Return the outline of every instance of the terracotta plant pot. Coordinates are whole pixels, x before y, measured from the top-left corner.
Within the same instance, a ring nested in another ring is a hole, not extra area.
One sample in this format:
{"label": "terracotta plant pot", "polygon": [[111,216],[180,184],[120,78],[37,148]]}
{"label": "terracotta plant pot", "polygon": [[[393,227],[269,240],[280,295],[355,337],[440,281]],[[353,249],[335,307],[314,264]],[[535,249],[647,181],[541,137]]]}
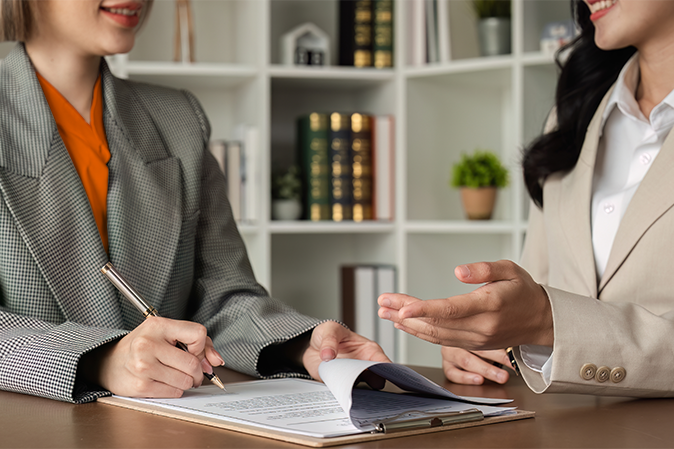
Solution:
{"label": "terracotta plant pot", "polygon": [[486,220],[491,219],[496,199],[497,187],[492,187],[474,188],[462,187],[460,190],[463,207],[468,219],[475,220]]}

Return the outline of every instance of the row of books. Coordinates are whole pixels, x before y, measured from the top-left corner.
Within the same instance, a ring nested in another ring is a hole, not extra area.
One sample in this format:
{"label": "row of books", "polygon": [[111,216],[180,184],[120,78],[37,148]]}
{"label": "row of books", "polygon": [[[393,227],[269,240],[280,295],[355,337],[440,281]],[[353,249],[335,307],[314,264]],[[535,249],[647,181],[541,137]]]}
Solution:
{"label": "row of books", "polygon": [[[409,0],[406,4],[410,25],[408,36],[408,64],[418,66],[428,63],[445,63],[452,60],[450,36],[450,0]],[[459,5],[468,8],[468,3]],[[455,12],[466,13],[457,9]],[[468,37],[463,36],[464,40]]]}
{"label": "row of books", "polygon": [[347,114],[338,112],[328,113],[313,112],[298,118],[298,152],[302,174],[304,218],[312,221],[329,220],[338,221],[351,220],[359,222],[365,220],[392,220],[394,216],[394,119],[391,115],[374,116],[358,113]]}
{"label": "row of books", "polygon": [[396,267],[389,265],[346,265],[341,267],[342,321],[354,331],[379,344],[387,355],[395,357],[397,348],[396,341],[396,331],[392,322],[378,318],[378,307],[377,299],[381,294],[396,292]]}
{"label": "row of books", "polygon": [[339,65],[362,67],[375,67],[380,68],[393,67],[393,33],[394,11],[393,0],[340,0],[339,5]]}
{"label": "row of books", "polygon": [[210,142],[210,150],[225,176],[227,181],[227,193],[229,201],[235,220],[239,222],[253,222],[259,219],[258,190],[261,183],[259,153],[260,149],[259,132],[255,126],[242,124],[235,127],[235,140],[214,140]]}

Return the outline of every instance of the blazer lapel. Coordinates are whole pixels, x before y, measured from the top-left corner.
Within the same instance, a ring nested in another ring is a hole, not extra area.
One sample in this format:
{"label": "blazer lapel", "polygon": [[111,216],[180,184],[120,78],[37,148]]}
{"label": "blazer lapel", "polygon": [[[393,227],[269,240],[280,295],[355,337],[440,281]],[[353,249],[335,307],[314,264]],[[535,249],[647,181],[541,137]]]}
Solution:
{"label": "blazer lapel", "polygon": [[6,124],[10,128],[0,133],[0,191],[21,235],[67,320],[94,326],[120,328],[122,321],[114,289],[98,271],[107,260],[85,191],[63,143],[23,45],[19,43],[5,60],[0,70],[0,123]]}
{"label": "blazer lapel", "polygon": [[625,212],[620,224],[607,262],[607,266],[599,287],[600,292],[615,274],[641,237],[655,221],[674,205],[674,177],[671,172],[674,168],[674,133],[670,132],[652,165],[637,189]]}
{"label": "blazer lapel", "polygon": [[[112,76],[107,67],[103,64],[104,123],[111,156],[109,164],[108,216],[109,249],[111,261],[148,302],[160,311],[170,278],[182,222],[182,206],[181,173],[179,162],[169,154],[149,115],[135,98],[130,88]],[[124,299],[122,305],[125,326],[134,327],[144,318]]]}
{"label": "blazer lapel", "polygon": [[597,280],[593,249],[591,229],[591,212],[592,182],[597,151],[601,130],[602,117],[612,91],[613,86],[603,98],[588,127],[580,156],[574,168],[569,174],[562,178],[561,185],[562,192],[559,204],[559,215],[564,232],[577,262],[583,283],[592,297],[597,297]]}

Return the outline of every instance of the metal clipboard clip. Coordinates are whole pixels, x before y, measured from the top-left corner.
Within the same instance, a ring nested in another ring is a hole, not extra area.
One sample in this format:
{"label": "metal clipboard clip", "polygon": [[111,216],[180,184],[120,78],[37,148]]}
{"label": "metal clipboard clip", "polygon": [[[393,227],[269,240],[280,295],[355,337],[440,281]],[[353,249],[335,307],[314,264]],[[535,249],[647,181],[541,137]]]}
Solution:
{"label": "metal clipboard clip", "polygon": [[[389,433],[437,427],[464,422],[480,421],[484,419],[483,413],[477,409],[473,408],[461,411],[446,413],[431,413],[419,411],[410,411],[400,414],[377,423],[373,423],[375,430],[373,433]],[[402,416],[411,414],[416,413],[427,415],[426,416],[403,420],[397,420]]]}

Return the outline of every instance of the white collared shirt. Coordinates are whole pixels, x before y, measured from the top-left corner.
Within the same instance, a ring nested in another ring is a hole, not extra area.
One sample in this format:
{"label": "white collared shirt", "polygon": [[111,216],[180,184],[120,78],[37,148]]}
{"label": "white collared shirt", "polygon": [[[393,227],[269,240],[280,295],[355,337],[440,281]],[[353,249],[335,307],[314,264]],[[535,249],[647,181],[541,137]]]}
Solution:
{"label": "white collared shirt", "polygon": [[[650,117],[646,118],[640,109],[635,97],[640,75],[637,52],[625,65],[621,71],[602,117],[601,132],[593,175],[591,214],[592,240],[598,284],[604,273],[619,225],[634,194],[659,152],[674,123],[674,91],[670,92],[650,113]],[[522,345],[521,352],[523,360],[528,367],[543,374],[545,381],[549,385],[552,365],[552,352],[551,348],[532,345]]]}

